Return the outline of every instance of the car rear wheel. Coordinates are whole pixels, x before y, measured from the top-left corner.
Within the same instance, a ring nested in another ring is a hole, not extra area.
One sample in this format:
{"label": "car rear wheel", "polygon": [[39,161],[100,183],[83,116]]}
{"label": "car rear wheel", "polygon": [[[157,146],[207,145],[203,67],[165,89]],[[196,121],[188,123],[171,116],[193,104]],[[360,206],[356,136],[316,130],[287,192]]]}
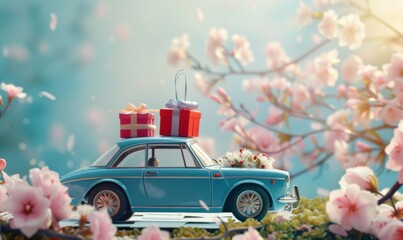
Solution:
{"label": "car rear wheel", "polygon": [[128,206],[129,205],[123,192],[120,188],[114,185],[110,184],[102,184],[95,187],[90,193],[88,199],[88,203],[94,206],[95,210],[101,210],[106,209],[111,217],[112,221],[120,221],[127,220],[132,214]]}
{"label": "car rear wheel", "polygon": [[230,205],[231,211],[236,218],[241,221],[245,221],[248,218],[253,218],[258,220],[262,220],[265,216],[269,208],[270,201],[266,192],[261,188],[257,186],[244,186],[237,190],[235,193]]}

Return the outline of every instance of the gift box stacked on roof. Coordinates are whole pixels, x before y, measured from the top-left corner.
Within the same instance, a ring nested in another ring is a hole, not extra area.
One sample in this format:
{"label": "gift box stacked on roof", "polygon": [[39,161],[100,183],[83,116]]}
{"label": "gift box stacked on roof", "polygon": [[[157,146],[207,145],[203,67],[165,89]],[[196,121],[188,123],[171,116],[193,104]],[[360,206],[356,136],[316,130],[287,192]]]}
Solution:
{"label": "gift box stacked on roof", "polygon": [[[183,71],[179,71],[176,75],[175,80],[175,87],[176,101],[171,99],[165,106],[167,107],[160,110],[160,135],[167,136],[195,137],[199,136],[199,129],[201,114],[200,112],[195,110],[198,108],[198,104],[196,102],[186,101],[187,88],[187,84],[186,77]],[[178,100],[178,96],[176,87],[177,81],[180,76],[185,76],[185,96],[184,100]]]}
{"label": "gift box stacked on roof", "polygon": [[147,111],[145,104],[141,104],[137,107],[130,103],[129,103],[126,108],[122,110],[119,114],[120,122],[120,137],[122,138],[145,137],[149,137],[154,136],[154,132],[156,128],[154,124],[155,115]]}

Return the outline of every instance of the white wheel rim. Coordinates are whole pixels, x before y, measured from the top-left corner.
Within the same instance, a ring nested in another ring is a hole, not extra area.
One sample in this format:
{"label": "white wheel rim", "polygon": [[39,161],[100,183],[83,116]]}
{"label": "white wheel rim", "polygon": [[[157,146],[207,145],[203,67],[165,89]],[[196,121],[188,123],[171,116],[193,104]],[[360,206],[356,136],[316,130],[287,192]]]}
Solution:
{"label": "white wheel rim", "polygon": [[263,205],[263,201],[260,195],[256,191],[250,190],[246,190],[248,191],[244,191],[240,194],[239,195],[236,200],[236,207],[239,213],[243,216],[248,218],[252,218],[256,216],[262,211]]}
{"label": "white wheel rim", "polygon": [[120,207],[120,200],[117,194],[114,192],[110,190],[103,190],[99,192],[98,192],[94,198],[93,204],[95,208],[95,209],[99,210],[106,209],[112,218],[119,211]]}

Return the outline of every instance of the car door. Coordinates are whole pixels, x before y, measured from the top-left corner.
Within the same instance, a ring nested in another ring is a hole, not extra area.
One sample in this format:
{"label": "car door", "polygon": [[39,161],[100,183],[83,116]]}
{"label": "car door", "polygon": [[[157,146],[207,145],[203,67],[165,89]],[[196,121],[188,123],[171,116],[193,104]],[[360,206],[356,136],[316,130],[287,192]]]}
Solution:
{"label": "car door", "polygon": [[185,144],[148,144],[148,162],[144,174],[144,182],[146,192],[150,206],[157,207],[200,207],[199,199],[210,205],[211,201],[211,176],[210,171],[201,167],[197,162],[194,157]]}
{"label": "car door", "polygon": [[110,174],[117,180],[124,185],[127,190],[127,196],[131,203],[131,207],[138,206],[144,206],[148,205],[148,203],[144,188],[143,179],[143,172],[145,168],[146,162],[146,145],[137,145],[123,150],[116,158],[109,168],[110,170]]}

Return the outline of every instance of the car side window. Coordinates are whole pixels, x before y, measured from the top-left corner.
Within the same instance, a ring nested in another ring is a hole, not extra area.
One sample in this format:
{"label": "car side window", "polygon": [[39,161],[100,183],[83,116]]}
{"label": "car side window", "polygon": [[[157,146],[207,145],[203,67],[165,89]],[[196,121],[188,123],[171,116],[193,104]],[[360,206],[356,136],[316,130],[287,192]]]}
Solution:
{"label": "car side window", "polygon": [[150,168],[154,167],[165,168],[173,167],[178,168],[192,167],[196,167],[196,164],[192,155],[189,151],[184,144],[148,144],[148,162],[147,167]]}
{"label": "car side window", "polygon": [[190,151],[186,146],[187,145],[182,145],[183,156],[185,160],[186,167],[189,168],[193,168],[197,167],[195,160],[192,153]]}
{"label": "car side window", "polygon": [[138,168],[145,167],[145,146],[138,146],[129,149],[120,155],[118,159],[113,165],[113,167],[122,168]]}

